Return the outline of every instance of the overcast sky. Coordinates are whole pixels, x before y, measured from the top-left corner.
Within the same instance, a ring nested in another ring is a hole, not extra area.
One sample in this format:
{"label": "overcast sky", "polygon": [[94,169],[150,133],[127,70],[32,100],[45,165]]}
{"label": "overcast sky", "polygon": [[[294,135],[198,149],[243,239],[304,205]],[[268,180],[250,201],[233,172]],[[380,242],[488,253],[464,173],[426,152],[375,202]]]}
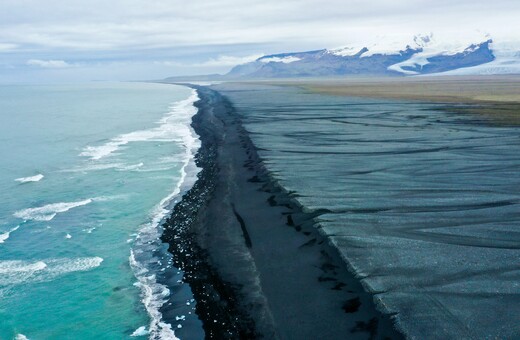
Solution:
{"label": "overcast sky", "polygon": [[254,59],[263,54],[336,47],[385,39],[408,41],[416,34],[433,32],[438,39],[456,39],[488,34],[496,41],[520,40],[520,0],[514,0],[321,0],[111,0],[0,0],[0,82],[113,80],[156,79],[174,75],[221,73],[238,63]]}

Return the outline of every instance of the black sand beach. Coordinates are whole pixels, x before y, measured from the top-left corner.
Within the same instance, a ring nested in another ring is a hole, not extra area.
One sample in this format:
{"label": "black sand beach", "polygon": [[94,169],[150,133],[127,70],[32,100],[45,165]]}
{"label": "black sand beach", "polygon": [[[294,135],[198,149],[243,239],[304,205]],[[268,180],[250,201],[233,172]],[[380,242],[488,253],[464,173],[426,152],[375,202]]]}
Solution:
{"label": "black sand beach", "polygon": [[[377,311],[372,301],[372,295],[365,292],[356,278],[349,272],[337,253],[315,227],[313,219],[326,211],[305,211],[292,200],[293,194],[282,189],[265,169],[230,102],[212,89],[195,86],[201,99],[197,104],[199,112],[193,119],[193,127],[203,142],[195,161],[202,169],[194,186],[175,207],[164,227],[163,241],[169,242],[175,265],[186,273],[184,280],[190,285],[196,300],[196,310],[209,339],[250,339],[255,338],[278,339],[398,339],[403,337],[394,330],[390,319]],[[163,311],[166,322],[174,320],[167,307]]]}
{"label": "black sand beach", "polygon": [[[297,87],[262,84],[224,83],[210,86],[233,104],[232,114],[238,116],[247,135],[256,148],[251,154],[262,159],[261,166],[251,163],[251,181],[268,179],[268,188],[277,192],[291,191],[287,195],[269,194],[263,198],[277,207],[290,202],[291,208],[315,214],[313,226],[308,232],[319,231],[335,248],[366,290],[373,295],[377,308],[391,316],[400,331],[409,339],[516,339],[520,333],[517,317],[519,308],[518,269],[519,175],[518,128],[511,124],[498,124],[476,112],[463,113],[451,111],[442,103],[319,94]],[[275,297],[269,297],[269,272],[262,272],[262,259],[271,256],[263,254],[253,259],[261,277],[261,289],[276,320]],[[253,227],[242,199],[235,206],[251,238],[251,253],[254,258],[259,248]],[[290,213],[282,223],[300,225],[297,213]],[[272,227],[270,243],[275,243],[281,229]],[[246,189],[239,177],[231,174],[241,191]],[[283,248],[295,237],[284,235]],[[236,231],[240,229],[240,220],[235,218]],[[302,289],[303,294],[319,290]],[[254,208],[263,206],[260,200]]]}

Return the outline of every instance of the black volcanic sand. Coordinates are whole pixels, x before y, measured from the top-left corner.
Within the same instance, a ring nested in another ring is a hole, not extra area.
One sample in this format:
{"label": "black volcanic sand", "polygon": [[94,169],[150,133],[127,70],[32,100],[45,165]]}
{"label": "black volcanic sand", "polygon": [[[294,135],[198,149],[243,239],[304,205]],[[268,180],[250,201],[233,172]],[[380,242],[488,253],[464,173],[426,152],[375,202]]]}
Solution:
{"label": "black volcanic sand", "polygon": [[[393,329],[391,320],[376,310],[371,295],[365,292],[356,278],[348,271],[335,250],[314,226],[314,218],[327,211],[306,212],[292,200],[294,193],[287,192],[276,183],[265,169],[230,102],[218,93],[208,88],[195,86],[201,99],[196,104],[200,111],[193,119],[192,126],[200,137],[202,145],[196,157],[196,163],[202,169],[195,184],[175,207],[171,217],[166,221],[162,238],[169,246],[175,265],[185,273],[184,281],[190,285],[196,301],[196,312],[201,320],[208,339],[401,339],[401,335]],[[175,316],[163,307],[164,320],[175,325]]]}

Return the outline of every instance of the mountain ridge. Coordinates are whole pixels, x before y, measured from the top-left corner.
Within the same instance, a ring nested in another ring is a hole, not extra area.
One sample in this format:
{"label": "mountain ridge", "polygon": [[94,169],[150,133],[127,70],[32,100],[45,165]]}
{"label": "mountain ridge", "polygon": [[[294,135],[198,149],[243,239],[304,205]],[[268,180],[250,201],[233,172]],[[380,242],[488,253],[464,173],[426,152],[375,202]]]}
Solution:
{"label": "mountain ridge", "polygon": [[431,36],[415,36],[413,44],[408,44],[403,48],[372,46],[349,47],[338,49],[325,49],[301,52],[274,54],[263,56],[252,62],[236,66],[225,76],[261,78],[327,76],[356,75],[378,75],[391,76],[438,73],[465,67],[469,67],[479,65],[493,61],[495,57],[490,47],[493,41],[489,39],[463,47],[449,49],[436,46],[434,40]]}
{"label": "mountain ridge", "polygon": [[[334,49],[321,49],[299,52],[288,52],[265,55],[251,62],[237,65],[224,75],[219,76],[215,75],[204,79],[213,80],[226,80],[246,78],[258,79],[267,78],[332,77],[373,76],[396,77],[420,75],[451,74],[494,74],[499,73],[504,74],[520,72],[520,49],[509,51],[506,58],[501,57],[504,53],[497,49],[496,44],[490,36],[486,35],[471,42],[462,43],[438,41],[432,34],[427,35],[417,35],[407,44],[382,40],[374,44],[356,44]],[[187,77],[171,77],[166,80],[182,79]]]}

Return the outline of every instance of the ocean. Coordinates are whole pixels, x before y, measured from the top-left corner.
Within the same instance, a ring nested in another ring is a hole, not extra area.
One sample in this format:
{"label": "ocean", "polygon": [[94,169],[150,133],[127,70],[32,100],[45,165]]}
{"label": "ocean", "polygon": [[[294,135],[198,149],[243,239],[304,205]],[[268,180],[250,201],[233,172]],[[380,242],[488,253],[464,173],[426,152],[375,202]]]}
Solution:
{"label": "ocean", "polygon": [[[190,126],[192,116],[198,111],[193,105],[198,95],[189,88],[171,85],[136,83],[90,83],[81,85],[29,85],[0,86],[0,321],[0,339],[97,339],[150,338],[175,339],[186,324],[193,328],[200,327],[190,289],[182,281],[182,273],[173,267],[165,246],[159,241],[161,221],[195,177],[197,170],[192,161],[200,142]],[[169,294],[176,294],[178,303],[170,308],[179,315],[177,324],[163,323],[161,309]],[[178,276],[177,287],[166,287],[159,283],[161,275]]]}

